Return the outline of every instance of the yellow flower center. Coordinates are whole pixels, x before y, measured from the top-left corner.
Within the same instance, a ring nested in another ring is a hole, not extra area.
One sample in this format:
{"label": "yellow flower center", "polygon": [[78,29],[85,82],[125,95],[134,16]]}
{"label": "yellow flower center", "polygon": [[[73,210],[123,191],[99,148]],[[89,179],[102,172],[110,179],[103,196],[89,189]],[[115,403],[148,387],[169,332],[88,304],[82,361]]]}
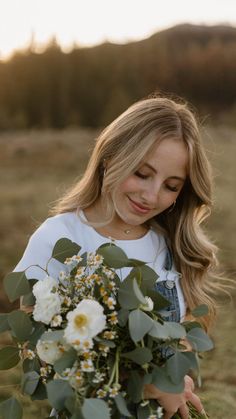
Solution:
{"label": "yellow flower center", "polygon": [[74,318],[74,322],[77,328],[81,328],[87,325],[88,321],[87,316],[84,314],[79,314]]}

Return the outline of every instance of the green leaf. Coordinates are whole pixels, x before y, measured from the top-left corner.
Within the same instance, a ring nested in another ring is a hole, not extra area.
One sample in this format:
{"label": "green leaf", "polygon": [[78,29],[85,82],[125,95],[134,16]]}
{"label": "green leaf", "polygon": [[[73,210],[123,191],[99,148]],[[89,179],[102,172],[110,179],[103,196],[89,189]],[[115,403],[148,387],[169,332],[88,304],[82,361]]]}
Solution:
{"label": "green leaf", "polygon": [[169,376],[167,369],[164,367],[158,367],[156,366],[153,371],[152,376],[152,384],[153,384],[162,391],[164,392],[171,393],[182,393],[184,389],[184,380],[183,380],[178,383],[177,384],[172,382],[171,378]]}
{"label": "green leaf", "polygon": [[117,246],[111,243],[106,243],[102,245],[97,249],[97,253],[104,257],[104,263],[110,267],[117,269],[129,266],[129,260],[127,256],[123,250]]}
{"label": "green leaf", "polygon": [[142,348],[138,347],[132,351],[120,354],[122,355],[120,356],[131,360],[137,364],[140,365],[142,365],[151,361],[152,359],[152,355],[151,350],[145,347]]}
{"label": "green leaf", "polygon": [[125,327],[126,324],[128,320],[129,314],[129,310],[123,308],[119,310],[118,313],[117,318],[118,316],[118,322],[121,327]]}
{"label": "green leaf", "polygon": [[143,380],[141,376],[137,371],[134,370],[130,372],[127,389],[128,394],[133,402],[135,403],[139,403],[142,399],[143,385]]}
{"label": "green leaf", "polygon": [[4,332],[11,329],[10,328],[8,321],[8,313],[0,313],[0,333]]}
{"label": "green leaf", "polygon": [[60,374],[67,368],[71,368],[77,358],[77,353],[72,347],[71,349],[63,354],[54,364],[54,368],[56,372]]}
{"label": "green leaf", "polygon": [[39,323],[33,322],[33,331],[29,337],[29,339],[28,339],[31,345],[36,346],[36,345],[38,341],[41,337],[43,333],[44,333],[46,329],[44,325],[41,323]]}
{"label": "green leaf", "polygon": [[13,272],[7,275],[4,279],[4,285],[5,291],[11,303],[12,302],[13,302],[21,296],[29,293],[30,291],[30,287],[29,282],[26,276],[24,271],[22,272]]}
{"label": "green leaf", "polygon": [[186,337],[187,339],[195,350],[202,352],[211,350],[214,346],[212,341],[202,328],[193,328],[188,332]]}
{"label": "green leaf", "polygon": [[154,304],[154,310],[159,311],[170,306],[171,304],[169,300],[168,300],[164,297],[156,290],[149,290],[148,292],[148,296],[153,300]]}
{"label": "green leaf", "polygon": [[32,401],[37,400],[43,400],[47,399],[47,397],[46,386],[41,382],[43,381],[39,381],[38,386],[37,386],[35,391],[34,392],[31,396],[31,399]]}
{"label": "green leaf", "polygon": [[197,354],[193,352],[191,352],[185,351],[187,352],[183,352],[182,355],[188,359],[190,366],[191,369],[194,369],[198,371],[199,369],[199,364]]}
{"label": "green leaf", "polygon": [[141,310],[138,309],[131,312],[130,311],[129,318],[129,329],[130,335],[133,341],[136,342],[140,341],[151,329],[153,326],[153,320],[145,313]]}
{"label": "green leaf", "polygon": [[133,282],[134,279],[132,278],[127,277],[121,284],[119,289],[118,292],[118,301],[122,308],[131,310],[139,307],[140,303],[139,299],[138,299],[134,293]]}
{"label": "green leaf", "polygon": [[60,262],[64,263],[67,257],[68,258],[78,254],[81,249],[81,247],[67,238],[60,238],[56,243],[53,249],[52,256],[52,257]]}
{"label": "green leaf", "polygon": [[165,324],[163,325],[156,321],[153,321],[153,325],[149,332],[147,333],[151,336],[157,339],[161,339],[164,340],[168,339],[169,335],[169,330],[170,329],[166,328]]}
{"label": "green leaf", "polygon": [[34,295],[33,294],[31,290],[29,293],[23,296],[22,300],[22,304],[26,306],[33,306],[35,304],[35,300],[36,300]]}
{"label": "green leaf", "polygon": [[137,281],[135,277],[133,280],[133,289],[134,293],[140,302],[142,304],[146,304],[146,300],[139,287]]}
{"label": "green leaf", "polygon": [[147,419],[150,415],[150,413],[149,406],[143,406],[139,405],[137,409],[137,419]]}
{"label": "green leaf", "polygon": [[32,331],[32,323],[29,317],[29,315],[24,312],[20,310],[19,310],[11,312],[8,316],[8,322],[15,335],[18,340],[23,341],[28,340],[29,337]]}
{"label": "green leaf", "polygon": [[86,398],[82,407],[82,413],[85,419],[89,419],[93,418],[100,419],[110,419],[110,412],[108,406],[106,402],[102,400],[91,398],[87,399]]}
{"label": "green leaf", "polygon": [[169,338],[174,339],[181,339],[185,337],[186,335],[186,331],[184,327],[180,324],[175,322],[164,322],[165,329],[166,328],[167,328],[169,336]]}
{"label": "green leaf", "polygon": [[185,357],[182,353],[177,351],[174,355],[167,359],[166,364],[167,371],[172,381],[176,384],[177,384],[182,381],[184,377],[188,372],[191,366],[191,363],[189,359]]}
{"label": "green leaf", "polygon": [[192,310],[191,314],[195,317],[200,317],[208,314],[209,310],[208,311],[208,306],[206,304],[202,304],[198,306],[193,310]]}
{"label": "green leaf", "polygon": [[17,365],[20,360],[19,353],[19,349],[15,347],[9,346],[5,347],[0,350],[0,370],[6,370],[11,368]]}
{"label": "green leaf", "polygon": [[0,404],[0,415],[2,419],[22,419],[23,413],[22,407],[21,406],[17,399],[16,399],[13,397],[12,397]]}
{"label": "green leaf", "polygon": [[32,360],[28,359],[28,358],[23,361],[23,372],[26,373],[33,371],[40,372],[41,365],[37,357],[34,357]]}
{"label": "green leaf", "polygon": [[118,409],[121,414],[127,417],[131,417],[132,416],[127,408],[127,406],[124,397],[123,397],[120,392],[115,398],[115,402]]}
{"label": "green leaf", "polygon": [[73,396],[74,393],[71,387],[68,382],[64,380],[56,379],[57,380],[53,380],[46,384],[47,391],[49,403],[57,410],[62,410],[64,407],[66,399]]}
{"label": "green leaf", "polygon": [[32,395],[36,389],[40,378],[40,375],[35,371],[32,371],[25,373],[22,378],[22,382],[21,385],[23,393],[30,395]]}

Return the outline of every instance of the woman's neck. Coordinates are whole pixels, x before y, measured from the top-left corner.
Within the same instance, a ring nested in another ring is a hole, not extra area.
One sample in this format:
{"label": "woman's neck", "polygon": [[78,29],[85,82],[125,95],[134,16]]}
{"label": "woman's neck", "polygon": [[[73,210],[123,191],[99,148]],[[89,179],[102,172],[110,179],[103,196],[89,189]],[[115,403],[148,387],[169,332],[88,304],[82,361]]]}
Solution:
{"label": "woman's neck", "polygon": [[[139,225],[130,225],[125,223],[116,213],[111,222],[103,226],[97,226],[93,227],[98,233],[106,237],[109,237],[116,240],[133,240],[138,239],[142,237],[146,234],[149,229],[149,227],[143,224]],[[83,210],[85,216],[88,222],[96,224],[97,223],[102,223],[105,219],[104,211],[101,204],[99,202]]]}

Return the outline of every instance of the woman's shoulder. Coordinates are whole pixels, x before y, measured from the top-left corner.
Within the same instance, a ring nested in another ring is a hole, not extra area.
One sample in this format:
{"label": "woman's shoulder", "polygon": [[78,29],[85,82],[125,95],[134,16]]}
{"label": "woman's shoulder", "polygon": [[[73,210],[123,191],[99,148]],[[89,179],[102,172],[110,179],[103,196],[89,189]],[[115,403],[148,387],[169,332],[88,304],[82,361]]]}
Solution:
{"label": "woman's shoulder", "polygon": [[36,229],[32,236],[32,237],[39,236],[43,236],[48,237],[52,240],[58,236],[62,237],[62,234],[72,234],[72,237],[75,230],[75,225],[77,229],[79,227],[80,221],[75,211],[73,212],[68,212],[49,217]]}

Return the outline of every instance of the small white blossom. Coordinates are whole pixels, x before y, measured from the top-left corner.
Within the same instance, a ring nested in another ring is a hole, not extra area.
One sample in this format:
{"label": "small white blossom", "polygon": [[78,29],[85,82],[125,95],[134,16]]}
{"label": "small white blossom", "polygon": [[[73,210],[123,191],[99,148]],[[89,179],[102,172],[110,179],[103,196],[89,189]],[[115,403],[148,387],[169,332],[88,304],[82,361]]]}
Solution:
{"label": "small white blossom", "polygon": [[55,315],[52,320],[50,324],[52,328],[53,327],[57,327],[61,325],[62,321],[62,316],[60,315]]}
{"label": "small white blossom", "polygon": [[94,366],[92,361],[90,360],[92,359],[86,359],[88,360],[81,361],[81,370],[84,372],[90,372],[94,371]]}
{"label": "small white blossom", "polygon": [[84,299],[79,303],[75,309],[67,314],[68,323],[65,329],[64,336],[66,341],[71,344],[78,340],[82,342],[82,341],[90,339],[94,337],[98,334],[105,328],[106,324],[106,317],[103,313],[104,310],[102,306],[96,301],[88,299]]}
{"label": "small white blossom", "polygon": [[58,342],[54,341],[45,341],[39,340],[37,343],[36,348],[39,358],[49,364],[54,364],[63,354],[65,350],[65,347]]}
{"label": "small white blossom", "polygon": [[141,304],[140,307],[142,310],[147,311],[152,311],[154,306],[154,302],[153,301],[150,297],[146,296],[145,297],[146,302],[145,304]]}
{"label": "small white blossom", "polygon": [[33,287],[32,291],[36,299],[36,301],[33,312],[33,317],[35,321],[42,322],[45,324],[49,324],[54,316],[60,313],[61,307],[61,302],[60,297],[57,292],[58,287],[58,283],[53,277],[47,276],[44,280],[38,281]]}
{"label": "small white blossom", "polygon": [[163,417],[163,409],[160,405],[157,409],[157,418],[160,419]]}

